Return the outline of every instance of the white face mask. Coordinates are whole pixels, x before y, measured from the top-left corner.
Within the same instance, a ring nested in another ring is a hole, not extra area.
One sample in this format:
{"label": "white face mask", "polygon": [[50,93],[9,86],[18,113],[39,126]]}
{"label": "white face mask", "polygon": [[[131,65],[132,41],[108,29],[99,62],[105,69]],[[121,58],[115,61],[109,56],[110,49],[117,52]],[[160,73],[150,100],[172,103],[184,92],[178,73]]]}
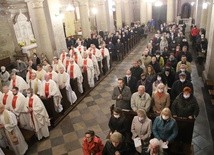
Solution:
{"label": "white face mask", "polygon": [[183,97],[186,99],[190,97],[190,94],[183,94]]}
{"label": "white face mask", "polygon": [[119,118],[121,116],[117,114],[114,114],[115,119],[116,118]]}
{"label": "white face mask", "polygon": [[144,118],[142,117],[138,117],[139,122],[140,121],[144,120]]}
{"label": "white face mask", "polygon": [[31,94],[27,94],[27,97],[31,97]]}
{"label": "white face mask", "polygon": [[180,69],[181,72],[185,72],[185,69]]}
{"label": "white face mask", "polygon": [[183,83],[185,80],[186,79],[181,79],[179,80]]}
{"label": "white face mask", "polygon": [[1,69],[2,72],[5,72],[5,69]]}
{"label": "white face mask", "polygon": [[161,77],[157,77],[157,80],[160,81],[161,79]]}
{"label": "white face mask", "polygon": [[163,92],[163,89],[158,89],[158,92],[161,93]]}
{"label": "white face mask", "polygon": [[162,119],[164,120],[168,120],[169,118],[169,116],[162,115]]}

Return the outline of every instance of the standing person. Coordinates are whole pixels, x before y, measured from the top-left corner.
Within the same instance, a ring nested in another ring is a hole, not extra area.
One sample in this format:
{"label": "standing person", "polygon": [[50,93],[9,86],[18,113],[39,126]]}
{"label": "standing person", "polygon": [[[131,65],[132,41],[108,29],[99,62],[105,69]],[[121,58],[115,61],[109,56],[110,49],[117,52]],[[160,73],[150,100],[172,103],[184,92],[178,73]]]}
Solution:
{"label": "standing person", "polygon": [[178,95],[172,104],[171,108],[173,117],[182,117],[192,119],[197,117],[199,113],[199,106],[197,101],[195,97],[192,93],[192,91],[190,87],[185,87],[182,93]]}
{"label": "standing person", "polygon": [[27,66],[25,62],[20,60],[21,59],[17,59],[17,71],[18,69],[17,75],[18,75],[25,79],[25,78],[27,71]]}
{"label": "standing person", "polygon": [[59,89],[57,84],[52,80],[50,78],[48,74],[45,75],[45,79],[42,83],[41,93],[40,95],[50,118],[55,118],[56,116],[56,112],[60,113],[63,109],[61,104],[61,100],[62,96]]}
{"label": "standing person", "polygon": [[140,109],[144,109],[147,113],[150,109],[151,103],[151,98],[149,94],[145,92],[145,86],[141,85],[138,88],[138,92],[136,92],[132,95],[131,100],[131,107],[133,111],[136,111]]}
{"label": "standing person", "polygon": [[32,128],[36,133],[38,140],[40,140],[44,137],[49,137],[49,131],[48,126],[50,126],[50,122],[48,114],[45,108],[43,103],[39,97],[33,93],[33,89],[29,88],[27,91],[27,98],[26,107],[28,108],[26,112],[28,112],[30,115],[30,119],[29,123]]}
{"label": "standing person", "polygon": [[147,117],[146,112],[146,111],[142,109],[138,109],[140,110],[137,110],[137,116],[134,117],[132,123],[131,129],[132,135],[132,139],[134,140],[136,138],[140,138],[142,143],[142,146],[141,147],[137,147],[136,149],[140,154],[142,151],[142,147],[148,145],[149,140],[151,136],[152,130],[152,121]]}
{"label": "standing person", "polygon": [[16,74],[12,72],[11,75],[10,85],[9,86],[9,87],[11,91],[13,87],[18,87],[20,92],[24,92],[28,87],[28,85],[22,77],[17,75]]}
{"label": "standing person", "polygon": [[168,145],[173,141],[174,141],[178,133],[178,129],[176,121],[172,117],[171,112],[169,108],[165,108],[161,111],[160,116],[157,116],[154,121],[152,130],[153,132],[154,137],[158,139],[159,140],[163,140],[161,141],[167,145]]}
{"label": "standing person", "polygon": [[2,100],[0,102],[1,103],[4,105],[7,110],[10,110],[11,105],[13,96],[13,94],[11,90],[10,91],[8,86],[4,86],[3,89]]}
{"label": "standing person", "polygon": [[103,150],[102,155],[131,155],[129,151],[129,148],[122,139],[122,137],[121,133],[117,132],[115,132],[110,136],[110,140],[107,141],[105,145]]}
{"label": "standing person", "polygon": [[32,79],[28,82],[29,88],[32,88],[34,93],[35,94],[40,95],[42,83],[37,77],[36,73],[32,73],[31,78]]}
{"label": "standing person", "polygon": [[118,81],[118,86],[115,87],[113,91],[112,98],[114,100],[116,100],[116,107],[118,107],[122,109],[131,109],[130,105],[131,93],[130,88],[127,86],[125,86],[124,81],[123,79],[119,78]]}
{"label": "standing person", "polygon": [[102,61],[102,71],[104,75],[107,73],[110,68],[110,55],[109,50],[105,47],[106,45],[104,41],[101,46],[101,49],[100,50],[103,58]]}
{"label": "standing person", "polygon": [[132,74],[132,76],[134,76],[138,82],[141,78],[141,75],[144,71],[143,70],[140,66],[136,60],[135,62],[134,60],[133,65],[130,69],[130,70]]}
{"label": "standing person", "polygon": [[132,94],[136,92],[137,90],[137,81],[135,77],[133,76],[132,75],[131,71],[129,70],[126,71],[126,76],[123,78],[124,80],[125,85],[129,87],[131,91]]}
{"label": "standing person", "polygon": [[16,155],[24,155],[28,148],[28,146],[20,130],[17,125],[17,120],[15,114],[12,113],[12,112],[5,109],[4,105],[0,104],[0,128],[3,129],[6,135],[6,138],[9,143],[9,148],[14,151]]}
{"label": "standing person", "polygon": [[92,130],[88,130],[85,134],[85,136],[83,140],[82,146],[83,152],[84,155],[102,155],[102,153],[104,146],[101,139],[97,136],[96,136],[94,131]]}
{"label": "standing person", "polygon": [[32,62],[33,60],[33,65],[36,66],[40,64],[41,64],[41,60],[40,59],[35,52],[33,55]]}
{"label": "standing person", "polygon": [[1,68],[0,77],[2,86],[9,86],[10,82],[9,80],[10,76],[9,72],[7,71],[5,66],[1,66]]}

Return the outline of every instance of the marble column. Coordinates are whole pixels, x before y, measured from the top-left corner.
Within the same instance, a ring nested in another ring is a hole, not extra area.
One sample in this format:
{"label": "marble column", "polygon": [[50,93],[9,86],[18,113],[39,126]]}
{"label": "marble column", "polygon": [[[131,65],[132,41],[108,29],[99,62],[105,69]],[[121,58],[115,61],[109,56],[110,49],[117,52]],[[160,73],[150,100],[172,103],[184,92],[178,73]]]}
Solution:
{"label": "marble column", "polygon": [[206,28],[207,20],[208,12],[208,8],[204,9],[202,9],[201,17],[200,24],[200,28]]}
{"label": "marble column", "polygon": [[47,7],[47,9],[45,9],[47,25],[48,25],[48,29],[50,33],[52,44],[52,45],[54,49],[54,56],[59,56],[61,53],[62,49],[67,49],[66,43],[65,40],[65,35],[63,25],[63,20],[64,14],[60,12],[60,7],[59,0],[45,0],[45,4]]}
{"label": "marble column", "polygon": [[80,16],[80,20],[81,24],[82,34],[83,38],[87,38],[90,37],[91,31],[90,27],[89,14],[89,4],[88,0],[78,0],[79,4]]}
{"label": "marble column", "polygon": [[116,23],[117,29],[122,28],[122,15],[121,4],[121,0],[115,0],[116,6]]}
{"label": "marble column", "polygon": [[[214,23],[214,18],[211,18],[207,20],[211,20],[210,23],[209,37],[208,40],[208,47],[206,61],[205,65],[205,69],[203,73],[204,78],[207,79],[213,80],[214,78],[214,71],[213,73],[214,67],[214,51],[213,53],[214,45],[214,25],[213,27]],[[212,10],[211,17],[214,17],[214,7],[212,7]]]}
{"label": "marble column", "polygon": [[140,20],[142,25],[143,23],[146,24],[148,22],[147,17],[147,4],[145,0],[141,0],[140,3]]}
{"label": "marble column", "polygon": [[114,23],[113,10],[112,5],[113,7],[113,0],[108,0],[107,3],[106,8],[108,13],[107,14],[108,31],[110,32],[114,32],[115,28]]}
{"label": "marble column", "polygon": [[150,21],[152,18],[152,3],[148,2],[147,5],[147,21]]}
{"label": "marble column", "polygon": [[167,23],[170,23],[174,21],[174,0],[167,0]]}
{"label": "marble column", "polygon": [[107,2],[102,0],[96,0],[97,7],[98,11],[96,15],[97,21],[97,29],[98,31],[102,30],[103,31],[107,31],[108,29],[107,17],[108,13],[106,7]]}
{"label": "marble column", "polygon": [[39,53],[43,53],[47,56],[49,60],[52,60],[53,56],[53,49],[52,44],[49,33],[49,28],[47,24],[44,10],[44,6],[43,4],[44,0],[26,0],[32,25],[37,43],[38,46],[37,51]]}
{"label": "marble column", "polygon": [[68,11],[70,12],[65,12],[64,16],[65,30],[66,37],[70,37],[69,36],[75,35],[75,16],[74,11]]}
{"label": "marble column", "polygon": [[211,16],[213,5],[208,5],[208,16],[205,18],[207,18],[206,29],[206,38],[209,38],[210,24],[211,19],[210,21],[211,17]]}
{"label": "marble column", "polygon": [[131,18],[130,13],[131,11],[130,6],[130,2],[131,1],[127,0],[122,1],[124,2],[124,7],[125,19],[125,23],[126,25],[130,25],[131,23]]}

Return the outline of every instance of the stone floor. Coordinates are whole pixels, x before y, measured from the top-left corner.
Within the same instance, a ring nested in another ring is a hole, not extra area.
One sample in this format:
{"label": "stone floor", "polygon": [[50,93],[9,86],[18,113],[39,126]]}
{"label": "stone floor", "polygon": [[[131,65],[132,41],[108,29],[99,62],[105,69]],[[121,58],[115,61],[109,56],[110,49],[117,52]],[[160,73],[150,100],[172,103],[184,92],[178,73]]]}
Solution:
{"label": "stone floor", "polygon": [[[117,83],[116,79],[125,75],[125,71],[130,68],[133,61],[139,59],[141,52],[145,47],[147,40],[143,39],[137,47],[133,49],[129,55],[119,64],[112,71],[94,90],[90,92],[88,96],[82,100],[72,112],[70,112],[60,124],[50,131],[50,136],[49,138],[36,143],[30,148],[27,154],[32,155],[51,155],[49,154],[58,155],[82,155],[81,144],[84,136],[84,132],[89,129],[93,129],[102,139],[105,143],[105,138],[109,130],[108,125],[108,121],[110,117],[110,112],[109,107],[115,102],[111,100],[111,96],[113,88]],[[192,63],[193,72],[192,77],[195,90],[195,95],[197,99],[200,106],[200,113],[196,120],[194,128],[193,138],[192,142],[194,147],[194,155],[210,155],[214,154],[213,149],[213,143],[209,126],[205,105],[203,98],[202,91],[203,84],[202,79],[198,75],[195,63]]]}

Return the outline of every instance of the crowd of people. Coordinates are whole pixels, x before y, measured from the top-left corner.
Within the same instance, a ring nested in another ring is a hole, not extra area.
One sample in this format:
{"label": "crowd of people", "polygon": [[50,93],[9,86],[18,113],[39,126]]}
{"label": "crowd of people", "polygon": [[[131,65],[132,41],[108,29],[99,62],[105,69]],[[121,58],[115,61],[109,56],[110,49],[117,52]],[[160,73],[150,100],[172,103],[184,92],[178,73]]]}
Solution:
{"label": "crowd of people", "polygon": [[[111,108],[111,116],[108,124],[110,132],[108,136],[109,140],[103,145],[100,138],[94,134],[87,134],[83,142],[83,149],[84,155],[92,154],[115,155],[127,155],[134,154],[135,150],[139,154],[149,154],[151,155],[170,154],[170,148],[177,137],[179,129],[176,119],[191,120],[194,122],[199,113],[199,106],[195,96],[194,95],[194,90],[191,78],[192,73],[191,62],[194,60],[192,54],[189,50],[189,45],[188,40],[183,29],[183,25],[169,24],[163,24],[153,38],[152,37],[147,45],[147,47],[143,50],[141,59],[135,61],[130,69],[126,71],[124,78],[118,78],[118,85],[113,89],[112,98],[116,103]],[[135,115],[130,125],[127,119],[127,111],[133,111]],[[90,135],[90,140],[86,137]]]}
{"label": "crowd of people", "polygon": [[61,51],[59,56],[54,56],[52,60],[48,60],[46,56],[42,53],[39,57],[35,52],[28,61],[26,61],[19,59],[16,60],[16,68],[12,69],[12,71],[7,71],[6,66],[1,66],[0,76],[2,88],[2,93],[0,90],[0,144],[1,148],[8,148],[18,155],[24,155],[28,147],[20,129],[30,130],[34,132],[39,140],[49,137],[49,129],[60,116],[86,92],[95,86],[102,76],[106,75],[110,69],[112,60],[120,61],[128,52],[127,44],[128,40],[137,36],[141,36],[142,28],[139,24],[135,24],[130,27],[126,26],[119,31],[111,33],[107,36],[100,32],[99,35],[93,33],[92,38],[82,39],[75,39],[71,37],[67,41],[68,49]]}

